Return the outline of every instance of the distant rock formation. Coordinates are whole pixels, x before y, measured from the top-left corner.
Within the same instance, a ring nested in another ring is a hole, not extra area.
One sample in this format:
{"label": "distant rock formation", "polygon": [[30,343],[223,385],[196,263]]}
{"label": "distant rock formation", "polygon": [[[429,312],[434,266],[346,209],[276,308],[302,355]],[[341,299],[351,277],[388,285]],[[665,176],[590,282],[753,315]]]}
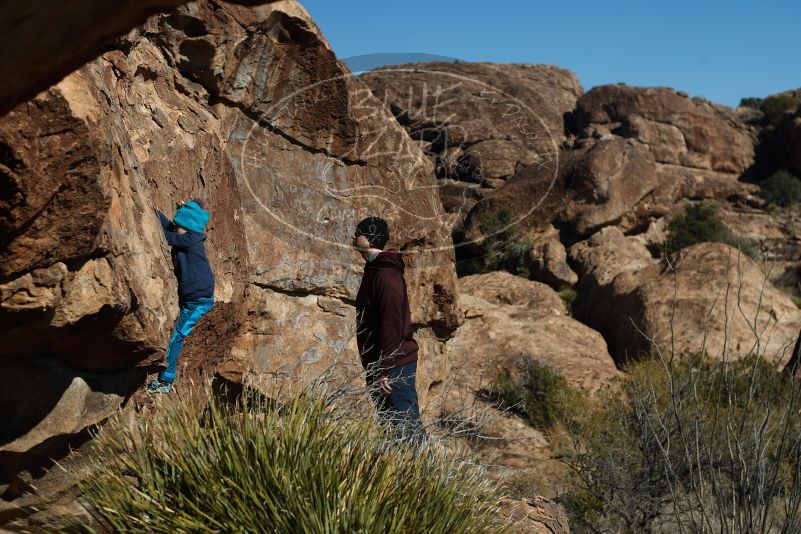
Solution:
{"label": "distant rock formation", "polygon": [[602,137],[609,134],[638,140],[646,145],[658,163],[740,174],[754,163],[754,137],[730,109],[699,99],[692,99],[686,94],[667,88],[640,88],[623,85],[606,85],[594,88],[580,97],[572,118],[573,127],[580,137]]}
{"label": "distant rock formation", "polygon": [[705,352],[714,358],[734,359],[752,353],[761,355],[780,368],[788,361],[801,324],[801,312],[788,296],[775,289],[755,262],[734,248],[721,243],[700,243],[681,250],[672,269],[653,259],[641,243],[624,236],[618,228],[610,227],[571,248],[569,254],[579,269],[581,277],[574,309],[576,318],[604,334],[615,360],[620,363],[640,357],[642,353],[665,356]]}
{"label": "distant rock formation", "polygon": [[477,198],[502,185],[522,167],[536,165],[556,170],[559,148],[565,140],[564,115],[572,112],[583,90],[575,74],[562,68],[547,65],[431,62],[387,67],[364,73],[360,77],[388,107],[414,140],[418,142],[436,166],[444,206],[453,216],[454,226],[458,226]]}
{"label": "distant rock formation", "polygon": [[[760,205],[756,187],[739,179],[754,167],[757,131],[743,122],[733,110],[666,88],[639,88],[622,85],[599,86],[584,94],[573,73],[545,65],[497,65],[441,62],[383,68],[360,75],[437,165],[440,192],[445,209],[452,217],[457,254],[467,259],[484,255],[482,221],[505,209],[511,212],[517,237],[529,250],[524,262],[530,276],[558,288],[575,284],[579,279],[567,260],[565,248],[607,226],[617,226],[626,232],[639,232],[672,213],[681,199],[720,201]],[[483,94],[492,94],[496,100],[486,103]]]}

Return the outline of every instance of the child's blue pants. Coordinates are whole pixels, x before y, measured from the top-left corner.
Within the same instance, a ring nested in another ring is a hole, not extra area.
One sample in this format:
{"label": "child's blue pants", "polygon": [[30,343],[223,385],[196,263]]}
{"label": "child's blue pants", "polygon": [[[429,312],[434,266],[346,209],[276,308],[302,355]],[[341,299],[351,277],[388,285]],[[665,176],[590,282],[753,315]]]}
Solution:
{"label": "child's blue pants", "polygon": [[174,330],[170,339],[169,346],[167,352],[167,361],[168,367],[159,373],[158,379],[162,382],[172,383],[176,379],[177,371],[177,364],[184,340],[191,332],[201,317],[211,309],[213,304],[213,298],[199,298],[199,299],[183,303],[180,308],[179,316]]}

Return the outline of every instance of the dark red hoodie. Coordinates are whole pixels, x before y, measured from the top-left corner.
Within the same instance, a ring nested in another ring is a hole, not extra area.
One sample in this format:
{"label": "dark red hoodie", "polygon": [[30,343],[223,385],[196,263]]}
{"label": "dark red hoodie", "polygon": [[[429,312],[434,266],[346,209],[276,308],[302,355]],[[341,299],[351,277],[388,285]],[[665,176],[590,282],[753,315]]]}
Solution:
{"label": "dark red hoodie", "polygon": [[409,303],[404,273],[404,264],[400,252],[388,249],[366,263],[362,280],[356,299],[357,325],[357,343],[364,368],[377,361],[379,369],[389,369],[417,360],[418,354],[418,345],[413,338]]}

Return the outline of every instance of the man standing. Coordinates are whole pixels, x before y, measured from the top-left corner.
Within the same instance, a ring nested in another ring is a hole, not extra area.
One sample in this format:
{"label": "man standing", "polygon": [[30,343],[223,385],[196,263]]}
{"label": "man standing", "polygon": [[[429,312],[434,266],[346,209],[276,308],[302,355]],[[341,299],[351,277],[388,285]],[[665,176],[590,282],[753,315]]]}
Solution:
{"label": "man standing", "polygon": [[357,324],[357,343],[362,363],[366,371],[366,381],[380,416],[394,426],[404,438],[420,443],[427,437],[421,423],[415,381],[419,346],[413,338],[410,310],[401,254],[396,249],[383,250],[389,238],[389,229],[386,221],[378,217],[370,216],[358,223],[353,238],[353,244],[366,261],[363,276],[356,300]]}

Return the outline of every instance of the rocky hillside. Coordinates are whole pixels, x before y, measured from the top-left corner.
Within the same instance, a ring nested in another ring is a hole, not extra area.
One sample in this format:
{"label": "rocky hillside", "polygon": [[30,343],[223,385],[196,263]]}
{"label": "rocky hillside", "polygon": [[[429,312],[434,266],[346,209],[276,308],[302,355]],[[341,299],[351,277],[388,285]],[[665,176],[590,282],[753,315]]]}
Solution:
{"label": "rocky hillside", "polygon": [[360,76],[378,98],[384,101],[396,117],[435,165],[442,201],[453,225],[458,226],[483,193],[473,185],[492,190],[499,188],[521,168],[532,165],[556,171],[560,147],[565,141],[564,116],[575,108],[577,98],[583,91],[576,75],[564,69],[545,65],[499,65],[483,63],[420,63],[380,68]]}
{"label": "rocky hillside", "polygon": [[[453,234],[460,271],[471,272],[477,262],[490,269],[503,266],[558,289],[571,288],[576,292],[574,317],[603,334],[617,362],[668,345],[679,352],[705,350],[714,355],[737,347],[738,354],[756,350],[786,362],[801,325],[801,314],[789,297],[798,291],[788,282],[801,265],[797,239],[798,219],[793,210],[776,211],[761,198],[758,183],[767,168],[796,170],[791,156],[798,110],[787,113],[769,130],[742,119],[742,110],[734,110],[667,88],[635,88],[623,84],[597,87],[585,93],[572,73],[546,65],[477,65],[454,63],[431,63],[388,67],[361,75],[438,166],[440,191],[445,209],[455,211]],[[751,260],[730,246],[703,244],[684,253],[669,267],[660,259],[667,223],[691,204],[713,205],[728,228],[753,247]],[[476,127],[484,137],[451,134]],[[455,171],[448,167],[450,154],[455,158]],[[673,336],[668,324],[672,317],[676,329]],[[776,291],[770,282],[789,287]],[[480,146],[481,158],[471,156]]]}
{"label": "rocky hillside", "polygon": [[[453,436],[452,447],[468,447],[500,477],[518,470],[556,476],[565,467],[553,458],[548,436],[491,400],[486,391],[495,378],[530,361],[545,365],[590,399],[622,375],[617,365],[647,353],[702,351],[719,358],[757,352],[784,365],[801,326],[801,312],[792,300],[801,262],[800,219],[794,211],[768,206],[757,183],[776,168],[800,174],[801,108],[792,108],[767,126],[751,119],[748,110],[732,110],[672,89],[607,85],[585,92],[574,73],[548,65],[429,63],[385,67],[353,78],[300,4],[292,1],[154,1],[116,11],[101,24],[94,9],[44,13],[31,5],[10,17],[0,9],[0,42],[52,26],[53,16],[73,17],[77,28],[91,28],[79,47],[59,32],[9,58],[9,67],[21,74],[0,83],[0,465],[0,521],[35,515],[42,499],[57,500],[71,482],[46,470],[90,438],[92,430],[121,408],[131,408],[146,379],[161,363],[177,309],[177,290],[169,254],[154,209],[171,214],[177,201],[201,196],[212,214],[207,248],[216,279],[216,305],[188,340],[181,359],[186,388],[210,380],[256,388],[268,395],[319,379],[338,385],[362,383],[355,345],[353,304],[363,262],[349,247],[353,226],[363,216],[379,213],[391,222],[392,245],[405,253],[414,327],[421,349],[418,386],[426,422],[438,429],[467,424],[475,432]],[[720,218],[742,241],[695,244],[665,258],[667,228],[686,206],[714,205]],[[561,530],[567,524],[556,504],[507,502],[516,515],[545,516]],[[750,242],[752,258],[731,245]]]}
{"label": "rocky hillside", "polygon": [[[619,373],[611,362],[621,365],[645,354],[664,355],[705,352],[716,358],[735,358],[755,351],[781,367],[787,363],[801,325],[796,274],[801,266],[798,242],[799,218],[794,210],[767,205],[758,182],[778,167],[797,172],[792,163],[793,129],[798,111],[789,112],[770,128],[743,119],[744,109],[732,110],[669,88],[638,88],[621,85],[597,87],[585,93],[573,73],[552,66],[427,63],[382,68],[360,75],[425,152],[436,168],[440,195],[451,225],[459,273],[459,303],[466,320],[447,344],[454,385],[442,392],[444,419],[459,428],[478,428],[462,441],[500,476],[532,484],[551,497],[564,479],[564,466],[554,459],[552,436],[489,402],[486,394],[494,379],[526,362],[546,363],[578,390],[590,395],[614,382]],[[664,258],[669,222],[681,216],[687,206],[711,206],[734,237],[727,243],[700,243]],[[520,276],[493,271],[506,267]]]}

